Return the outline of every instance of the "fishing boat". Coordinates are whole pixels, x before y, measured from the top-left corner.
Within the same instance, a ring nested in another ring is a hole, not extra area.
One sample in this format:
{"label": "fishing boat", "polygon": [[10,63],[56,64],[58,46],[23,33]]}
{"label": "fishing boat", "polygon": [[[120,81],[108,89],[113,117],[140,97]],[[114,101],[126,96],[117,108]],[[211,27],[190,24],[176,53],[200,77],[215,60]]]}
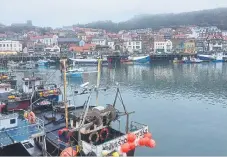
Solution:
{"label": "fishing boat", "polygon": [[17,84],[16,76],[14,75],[10,72],[3,72],[1,73],[0,74],[0,82],[3,83],[10,84],[12,89],[15,89]]}
{"label": "fishing boat", "polygon": [[[102,106],[98,105],[98,93],[103,90],[99,88],[100,72],[100,61],[98,67],[98,77],[97,86],[95,87],[88,88],[87,83],[83,93],[78,93],[78,95],[87,94],[88,97],[84,104],[80,106],[75,106],[71,111],[69,108],[66,97],[66,68],[64,68],[64,100],[61,106],[57,105],[49,105],[49,110],[43,110],[37,109],[35,103],[32,104],[32,108],[35,115],[44,121],[45,129],[47,130],[46,134],[47,150],[48,154],[55,156],[98,156],[134,156],[136,147],[146,146],[151,148],[155,147],[155,142],[149,132],[148,126],[134,121],[129,122],[129,117],[133,112],[128,112],[125,105],[122,100],[121,94],[119,88],[117,88],[114,102],[110,104]],[[114,128],[111,124],[119,122],[120,127],[120,118],[126,115],[126,129],[123,133],[119,128]],[[96,105],[92,105],[90,101],[93,92],[96,92]],[[124,110],[120,111],[117,107],[117,99],[120,98]]]}
{"label": "fishing boat", "polygon": [[21,110],[12,112],[0,111],[0,156],[46,156],[46,146],[45,137],[44,122],[38,118],[34,116],[34,112],[28,112]]}
{"label": "fishing boat", "polygon": [[199,59],[198,58],[190,57],[190,59],[187,58],[189,57],[183,57],[182,59],[183,63],[202,63],[203,61]]}
{"label": "fishing boat", "polygon": [[85,71],[81,68],[72,68],[68,70],[67,69],[66,75],[70,77],[82,77],[82,73]]}
{"label": "fishing boat", "polygon": [[223,53],[216,53],[214,54],[209,55],[201,54],[197,55],[199,59],[203,60],[204,61],[220,62],[222,62],[224,61],[225,54],[224,56]]}
{"label": "fishing boat", "polygon": [[0,100],[7,100],[10,92],[14,91],[13,90],[11,87],[11,85],[6,83],[0,83]]}
{"label": "fishing boat", "polygon": [[[97,65],[98,64],[98,60],[100,59],[79,59],[69,58],[70,60],[75,62],[76,63],[80,64],[81,65]],[[107,59],[102,59],[101,65],[102,64],[108,64],[108,63]]]}
{"label": "fishing boat", "polygon": [[126,64],[149,64],[151,61],[149,54],[148,56],[141,56],[137,57],[139,56],[133,57],[129,56],[127,60],[126,59],[122,60],[121,59],[121,63]]}
{"label": "fishing boat", "polygon": [[46,60],[38,60],[37,62],[38,66],[48,66],[48,61]]}

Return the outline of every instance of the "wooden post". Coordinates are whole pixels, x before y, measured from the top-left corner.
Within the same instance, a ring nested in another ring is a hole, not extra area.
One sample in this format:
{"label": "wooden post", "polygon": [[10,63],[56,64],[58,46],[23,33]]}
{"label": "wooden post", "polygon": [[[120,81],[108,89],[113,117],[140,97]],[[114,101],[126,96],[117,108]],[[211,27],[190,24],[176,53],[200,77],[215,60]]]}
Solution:
{"label": "wooden post", "polygon": [[67,95],[66,90],[67,92],[66,87],[66,80],[67,82],[66,77],[66,60],[64,59],[62,60],[63,64],[63,69],[64,83],[64,95],[63,99],[65,107],[65,116],[66,124],[66,128],[68,128],[68,109],[67,100],[66,93]]}

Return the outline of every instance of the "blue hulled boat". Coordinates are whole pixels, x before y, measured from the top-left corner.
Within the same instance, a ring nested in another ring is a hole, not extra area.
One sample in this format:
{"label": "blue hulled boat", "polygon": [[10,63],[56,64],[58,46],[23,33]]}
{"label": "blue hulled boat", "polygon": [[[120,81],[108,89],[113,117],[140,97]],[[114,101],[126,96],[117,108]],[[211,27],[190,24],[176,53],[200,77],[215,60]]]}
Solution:
{"label": "blue hulled boat", "polygon": [[40,60],[37,62],[38,66],[48,66],[48,61],[46,60]]}
{"label": "blue hulled boat", "polygon": [[128,62],[132,62],[134,64],[149,64],[151,61],[149,54],[148,56],[144,56],[134,57],[130,57],[128,58]]}

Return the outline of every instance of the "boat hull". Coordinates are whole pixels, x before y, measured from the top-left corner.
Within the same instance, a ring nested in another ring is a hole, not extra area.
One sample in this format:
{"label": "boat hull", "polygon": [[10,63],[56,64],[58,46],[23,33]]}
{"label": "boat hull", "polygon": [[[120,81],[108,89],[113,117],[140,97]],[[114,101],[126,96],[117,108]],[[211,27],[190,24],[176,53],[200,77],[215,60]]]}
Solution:
{"label": "boat hull", "polygon": [[8,102],[7,106],[7,110],[11,111],[14,110],[18,110],[23,109],[24,110],[28,109],[28,108],[30,104],[30,100],[28,99],[29,100],[18,101],[12,102]]}
{"label": "boat hull", "polygon": [[82,77],[82,73],[67,73],[66,76],[69,77]]}

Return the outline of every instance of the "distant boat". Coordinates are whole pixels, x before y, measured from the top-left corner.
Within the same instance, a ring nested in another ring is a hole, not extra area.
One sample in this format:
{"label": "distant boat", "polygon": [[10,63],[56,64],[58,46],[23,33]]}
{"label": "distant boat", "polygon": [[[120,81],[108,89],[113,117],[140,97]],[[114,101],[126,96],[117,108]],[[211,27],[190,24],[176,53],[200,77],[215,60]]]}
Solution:
{"label": "distant boat", "polygon": [[81,68],[74,68],[67,70],[66,75],[66,76],[73,77],[82,77],[82,73],[85,71]]}
{"label": "distant boat", "polygon": [[192,58],[188,59],[187,57],[183,57],[182,61],[184,62],[182,63],[202,63],[204,61],[197,58]]}
{"label": "distant boat", "polygon": [[38,66],[47,66],[48,65],[48,61],[46,60],[40,60],[37,62]]}
{"label": "distant boat", "polygon": [[198,58],[204,61],[220,62],[222,62],[224,61],[224,57],[223,53],[218,53],[216,54],[208,55],[202,54],[198,55]]}
{"label": "distant boat", "polygon": [[[71,60],[75,62],[76,63],[83,65],[97,65],[98,64],[98,60],[100,59],[80,59],[68,58]],[[108,63],[107,59],[102,59],[102,64],[104,64]]]}
{"label": "distant boat", "polygon": [[133,57],[129,56],[128,59],[129,60],[125,60],[121,62],[124,64],[146,64],[150,63],[151,60],[149,55],[145,56],[141,56]]}

